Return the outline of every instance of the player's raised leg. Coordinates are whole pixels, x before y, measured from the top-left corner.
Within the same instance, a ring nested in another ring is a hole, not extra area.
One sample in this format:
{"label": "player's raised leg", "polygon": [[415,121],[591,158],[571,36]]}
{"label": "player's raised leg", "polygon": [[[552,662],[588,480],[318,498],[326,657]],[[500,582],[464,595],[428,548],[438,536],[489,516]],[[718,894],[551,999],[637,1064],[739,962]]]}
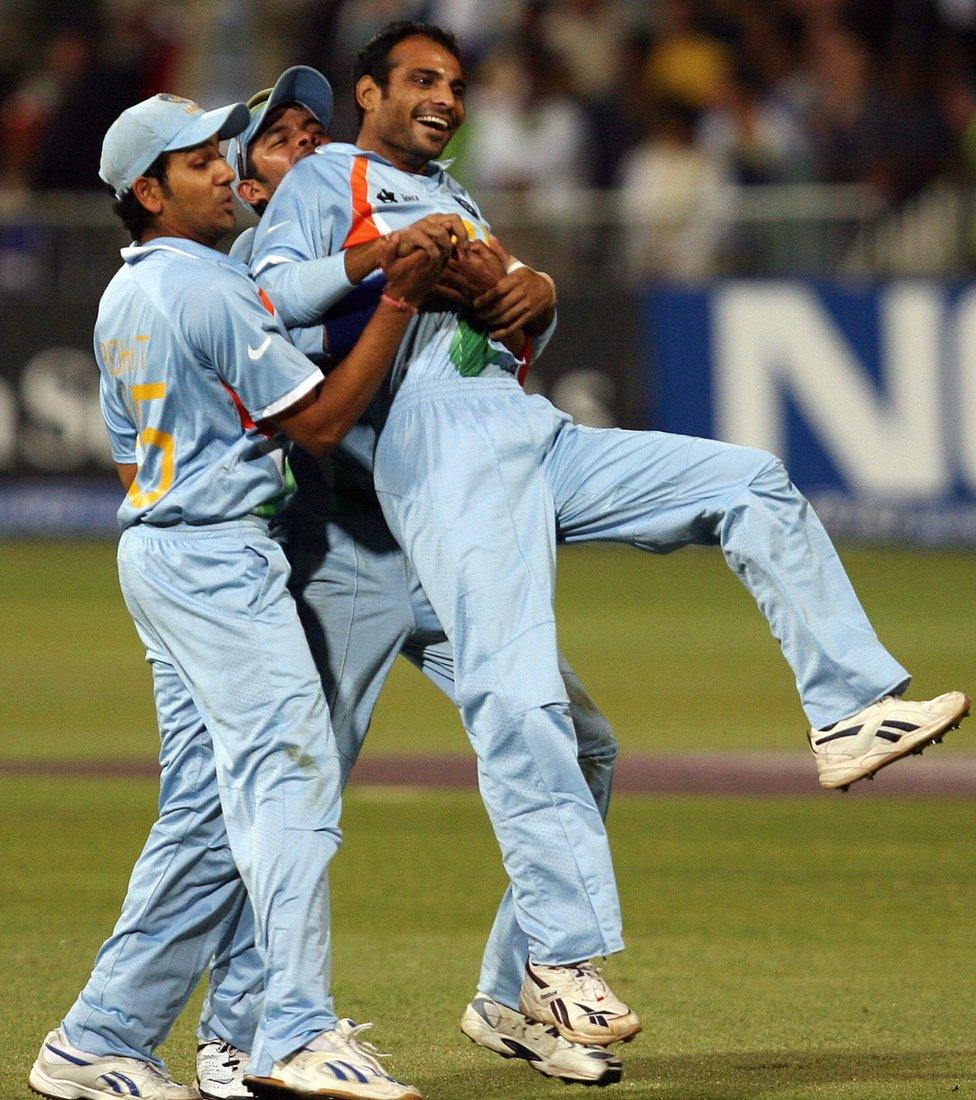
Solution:
{"label": "player's raised leg", "polygon": [[859,602],[830,539],[811,507],[791,482],[781,462],[769,453],[708,440],[660,433],[592,429],[570,426],[561,431],[546,461],[546,474],[555,498],[559,528],[567,542],[602,540],[622,541],[656,553],[666,553],[689,543],[720,544],[728,564],[756,599],[795,674],[801,701],[810,721],[812,744],[823,786],[844,786],[937,739],[969,712],[969,699],[956,691],[920,705],[899,699],[911,676],[881,645]]}

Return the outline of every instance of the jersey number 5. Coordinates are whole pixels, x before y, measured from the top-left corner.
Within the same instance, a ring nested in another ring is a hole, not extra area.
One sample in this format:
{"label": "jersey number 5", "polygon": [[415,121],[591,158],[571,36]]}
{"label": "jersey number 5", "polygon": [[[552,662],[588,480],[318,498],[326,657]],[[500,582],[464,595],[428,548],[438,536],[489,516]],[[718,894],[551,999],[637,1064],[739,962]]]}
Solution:
{"label": "jersey number 5", "polygon": [[[127,492],[131,506],[140,510],[150,506],[167,492],[172,484],[174,475],[175,447],[173,436],[169,433],[147,426],[140,433],[138,438],[143,447],[156,446],[161,452],[161,464],[159,482],[155,489],[143,489],[135,479]],[[161,399],[166,395],[166,384],[161,382],[152,382],[132,386],[130,391],[135,405],[137,419],[140,418],[140,405],[145,402]]]}

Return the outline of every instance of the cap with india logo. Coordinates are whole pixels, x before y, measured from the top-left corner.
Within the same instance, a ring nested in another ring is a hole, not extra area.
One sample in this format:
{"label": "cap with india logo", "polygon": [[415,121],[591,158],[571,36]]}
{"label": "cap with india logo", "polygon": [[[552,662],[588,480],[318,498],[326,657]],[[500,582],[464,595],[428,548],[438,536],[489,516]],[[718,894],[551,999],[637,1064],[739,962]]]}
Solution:
{"label": "cap with india logo", "polygon": [[119,198],[131,189],[132,184],[162,153],[191,148],[208,140],[215,135],[221,140],[236,136],[249,124],[250,114],[244,103],[238,103],[206,111],[193,101],[163,92],[125,110],[109,128],[103,141],[99,171],[99,176],[112,187]]}

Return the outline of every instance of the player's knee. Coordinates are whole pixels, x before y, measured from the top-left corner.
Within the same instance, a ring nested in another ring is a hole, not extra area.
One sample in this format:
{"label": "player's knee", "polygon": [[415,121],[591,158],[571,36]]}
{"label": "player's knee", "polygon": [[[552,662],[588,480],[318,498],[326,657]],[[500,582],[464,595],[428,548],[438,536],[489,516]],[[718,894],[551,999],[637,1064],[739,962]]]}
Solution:
{"label": "player's knee", "polygon": [[773,484],[779,482],[788,482],[789,478],[782,461],[775,455],[765,450],[754,448],[742,448],[742,458],[746,475],[746,482],[748,486]]}
{"label": "player's knee", "polygon": [[226,848],[230,860],[228,836],[218,797],[204,799],[196,803],[183,803],[165,807],[153,829],[183,847],[217,853]]}

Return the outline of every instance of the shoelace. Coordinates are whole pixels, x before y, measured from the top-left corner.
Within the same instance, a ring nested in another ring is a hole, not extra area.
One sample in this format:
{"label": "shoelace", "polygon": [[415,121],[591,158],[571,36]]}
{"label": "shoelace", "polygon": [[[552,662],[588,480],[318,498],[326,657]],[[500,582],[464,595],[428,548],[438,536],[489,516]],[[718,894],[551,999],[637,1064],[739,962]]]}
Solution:
{"label": "shoelace", "polygon": [[607,985],[601,974],[602,968],[592,963],[586,963],[571,969],[576,979],[576,983],[583,999],[599,1000],[605,998],[609,992]]}
{"label": "shoelace", "polygon": [[391,1058],[390,1054],[379,1051],[373,1043],[358,1038],[360,1034],[374,1027],[374,1023],[368,1022],[356,1025],[350,1020],[342,1020],[341,1024],[345,1025],[340,1031],[337,1027],[337,1035],[356,1053],[368,1062],[372,1061],[377,1071],[385,1075],[385,1071],[377,1060]]}
{"label": "shoelace", "polygon": [[241,1052],[226,1041],[219,1041],[216,1045],[215,1054],[218,1058],[223,1056],[224,1060],[219,1063],[229,1069],[236,1070],[241,1064]]}

